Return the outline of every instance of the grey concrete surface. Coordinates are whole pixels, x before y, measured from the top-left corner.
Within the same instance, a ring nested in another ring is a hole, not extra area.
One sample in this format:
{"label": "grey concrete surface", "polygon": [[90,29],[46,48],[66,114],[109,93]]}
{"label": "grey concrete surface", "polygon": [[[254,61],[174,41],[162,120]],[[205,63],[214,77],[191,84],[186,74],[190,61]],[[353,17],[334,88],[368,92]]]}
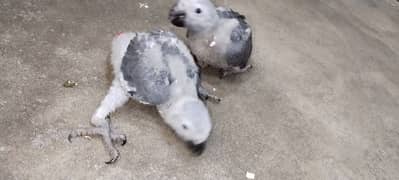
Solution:
{"label": "grey concrete surface", "polygon": [[[127,134],[129,143],[124,147],[118,147],[123,157],[114,165],[107,165],[103,163],[108,157],[99,139],[77,139],[70,145],[65,137],[71,128],[89,126],[89,119],[107,91],[112,75],[107,61],[110,50],[110,41],[116,33],[124,31],[143,31],[159,28],[177,31],[181,37],[185,32],[170,25],[166,16],[173,0],[144,0],[140,1],[104,0],[93,1],[85,0],[0,0],[0,179],[30,179],[34,180],[51,179],[96,179],[100,180],[149,179],[244,179],[247,171],[255,173],[257,179],[315,179],[399,179],[399,4],[394,0],[219,0],[218,4],[231,7],[245,14],[254,29],[254,52],[251,60],[255,67],[250,73],[219,80],[211,70],[207,70],[204,81],[217,89],[216,93],[224,99],[220,105],[209,103],[214,125],[207,149],[201,157],[193,157],[171,130],[163,124],[155,109],[131,102],[112,115],[115,128]],[[76,80],[79,84],[76,88],[66,89],[61,86],[68,79]],[[147,3],[149,8],[140,8],[140,3]]]}

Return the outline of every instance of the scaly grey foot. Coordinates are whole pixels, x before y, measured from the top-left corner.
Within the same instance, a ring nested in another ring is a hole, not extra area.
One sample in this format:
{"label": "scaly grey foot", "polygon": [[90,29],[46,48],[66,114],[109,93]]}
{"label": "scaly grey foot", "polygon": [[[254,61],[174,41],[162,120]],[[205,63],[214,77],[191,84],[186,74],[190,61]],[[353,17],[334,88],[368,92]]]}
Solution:
{"label": "scaly grey foot", "polygon": [[207,91],[204,87],[203,88],[201,84],[198,89],[198,93],[200,98],[204,101],[208,100],[209,99],[210,99],[216,102],[216,103],[220,103],[222,99],[215,95],[209,93],[208,90]]}
{"label": "scaly grey foot", "polygon": [[72,138],[78,137],[89,136],[99,136],[101,137],[106,148],[109,154],[110,154],[111,160],[110,160],[104,163],[109,164],[115,163],[118,159],[119,159],[120,155],[119,151],[114,147],[113,142],[116,142],[122,144],[120,145],[125,145],[126,143],[126,136],[122,134],[118,134],[111,131],[108,125],[104,127],[98,127],[88,128],[76,129],[71,132],[68,136],[68,141],[72,143]]}
{"label": "scaly grey foot", "polygon": [[247,72],[254,67],[250,64],[247,65],[247,66],[243,68],[237,67],[230,68],[226,69],[221,69],[220,72],[220,79],[222,79],[227,76],[234,74],[237,74]]}

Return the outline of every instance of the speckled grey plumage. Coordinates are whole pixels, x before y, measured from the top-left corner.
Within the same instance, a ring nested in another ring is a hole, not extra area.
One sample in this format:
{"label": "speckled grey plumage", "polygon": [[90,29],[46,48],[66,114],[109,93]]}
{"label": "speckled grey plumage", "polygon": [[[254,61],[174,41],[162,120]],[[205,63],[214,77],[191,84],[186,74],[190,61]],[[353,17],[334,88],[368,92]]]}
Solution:
{"label": "speckled grey plumage", "polygon": [[[181,58],[185,65],[187,76],[199,82],[198,69],[196,66],[189,63],[189,57],[186,57],[182,51],[168,41],[162,41],[161,38],[165,38],[176,39],[177,37],[172,33],[164,31],[153,31],[145,35],[138,35],[132,39],[123,58],[122,63],[121,70],[124,78],[132,89],[129,93],[133,99],[146,104],[157,105],[161,104],[168,100],[170,93],[169,87],[175,79],[170,72],[171,70],[165,56],[171,55],[178,56]],[[156,62],[157,65],[145,62],[144,51],[154,45],[155,43],[161,46],[161,51],[162,59]]]}
{"label": "speckled grey plumage", "polygon": [[230,38],[232,42],[227,49],[225,57],[228,65],[230,66],[244,68],[247,64],[251,54],[252,50],[252,32],[245,31],[250,28],[249,24],[245,20],[246,17],[230,9],[218,8],[217,11],[218,16],[223,19],[234,19],[238,20],[239,24],[236,28],[234,28],[231,34]]}

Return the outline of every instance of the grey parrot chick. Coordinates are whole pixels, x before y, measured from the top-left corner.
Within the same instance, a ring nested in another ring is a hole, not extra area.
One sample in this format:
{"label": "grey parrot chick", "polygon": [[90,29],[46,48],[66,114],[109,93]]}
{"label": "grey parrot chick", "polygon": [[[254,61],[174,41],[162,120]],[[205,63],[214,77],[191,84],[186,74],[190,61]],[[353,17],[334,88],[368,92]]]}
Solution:
{"label": "grey parrot chick", "polygon": [[209,0],[179,0],[171,9],[169,15],[169,19],[175,26],[187,28],[187,35],[189,47],[199,64],[203,66],[208,65],[221,69],[221,77],[231,74],[245,72],[253,66],[248,64],[248,63],[252,50],[252,31],[244,16],[230,9],[222,7],[217,7]]}
{"label": "grey parrot chick", "polygon": [[144,104],[155,106],[164,120],[176,133],[181,138],[186,142],[194,153],[200,155],[204,150],[206,141],[211,131],[212,126],[208,110],[204,103],[199,97],[206,96],[201,89],[200,82],[199,71],[189,50],[173,33],[159,30],[147,33],[123,33],[114,38],[112,44],[112,49],[111,60],[114,72],[114,79],[108,93],[94,114],[91,121],[95,128],[81,129],[74,130],[69,137],[69,141],[72,137],[91,135],[97,135],[101,136],[112,158],[108,163],[114,163],[119,157],[119,151],[114,147],[114,143],[119,142],[126,143],[126,136],[114,132],[110,125],[109,114],[126,103],[128,99],[132,99]]}

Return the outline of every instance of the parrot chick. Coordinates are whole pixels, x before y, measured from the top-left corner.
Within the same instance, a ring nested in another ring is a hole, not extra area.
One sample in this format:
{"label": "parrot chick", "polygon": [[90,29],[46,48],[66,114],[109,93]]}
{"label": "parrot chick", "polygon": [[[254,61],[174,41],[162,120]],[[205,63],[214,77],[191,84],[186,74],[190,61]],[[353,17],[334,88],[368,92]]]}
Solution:
{"label": "parrot chick", "polygon": [[185,27],[187,30],[187,34],[188,44],[191,51],[200,65],[203,67],[209,65],[220,69],[221,74],[221,78],[231,74],[246,72],[253,67],[248,63],[252,50],[252,31],[244,16],[230,9],[222,7],[217,7],[209,0],[178,0],[176,4],[171,9],[169,15],[169,19],[174,26],[181,27]]}
{"label": "parrot chick", "polygon": [[206,142],[211,131],[212,125],[208,110],[204,103],[200,98],[214,98],[205,91],[200,84],[199,70],[188,48],[173,33],[160,30],[146,33],[123,33],[115,37],[112,42],[111,62],[113,67],[114,79],[108,93],[103,100],[92,117],[91,123],[95,128],[79,129],[73,130],[68,138],[71,142],[71,138],[82,136],[101,136],[112,159],[107,164],[114,163],[119,157],[119,151],[115,148],[114,143],[119,143],[123,145],[126,143],[126,135],[116,133],[111,127],[109,114],[126,103],[130,98],[144,104],[155,106],[166,124],[170,126],[180,138],[184,140],[193,153],[199,155],[204,151]]}

